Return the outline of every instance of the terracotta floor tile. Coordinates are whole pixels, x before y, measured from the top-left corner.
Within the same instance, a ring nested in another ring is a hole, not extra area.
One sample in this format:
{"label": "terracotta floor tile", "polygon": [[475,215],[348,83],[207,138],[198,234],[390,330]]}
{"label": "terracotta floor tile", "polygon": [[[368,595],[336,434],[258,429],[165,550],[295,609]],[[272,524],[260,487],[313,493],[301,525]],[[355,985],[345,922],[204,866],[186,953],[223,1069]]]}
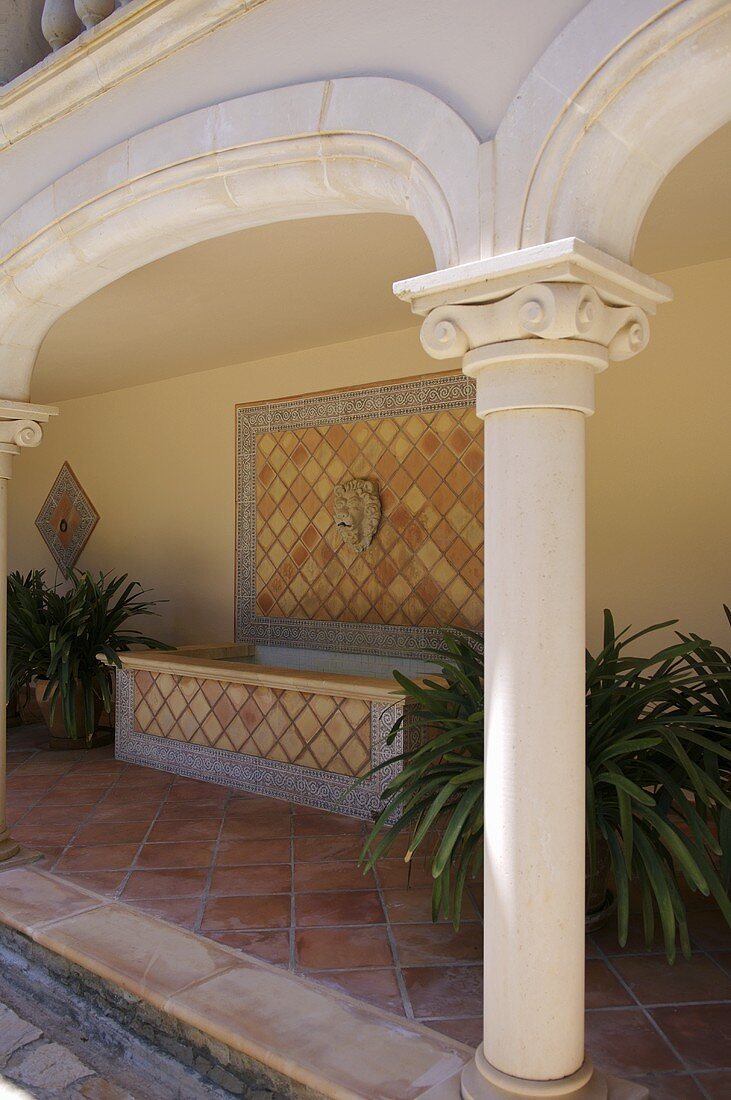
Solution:
{"label": "terracotta floor tile", "polygon": [[590,1010],[586,1015],[586,1044],[587,1052],[598,1067],[604,1071],[620,1075],[634,1075],[648,1072],[682,1070],[681,1065],[669,1046],[658,1034],[640,1008]]}
{"label": "terracotta floor tile", "polygon": [[212,859],[214,847],[213,843],[193,842],[181,841],[176,843],[145,843],[140,851],[136,864],[136,868],[141,870],[157,868],[186,868],[209,867]]}
{"label": "terracotta floor tile", "polygon": [[599,959],[588,959],[585,964],[586,968],[585,1002],[587,1008],[600,1008],[615,1007],[635,1004],[634,1000],[614,974],[610,970],[605,962]]}
{"label": "terracotta floor tile", "polygon": [[227,815],[224,821],[221,834],[223,838],[228,839],[239,837],[249,839],[270,839],[290,836],[291,827],[289,815],[262,813],[241,818],[232,818]]}
{"label": "terracotta floor tile", "polygon": [[12,829],[12,834],[16,840],[30,846],[58,845],[65,846],[74,835],[77,828],[73,823],[61,826],[48,826],[40,827],[17,825]]}
{"label": "terracotta floor tile", "polygon": [[71,881],[89,890],[109,896],[114,896],[124,880],[126,872],[119,870],[111,871],[73,872],[62,872],[54,871],[54,874],[61,874],[64,879]]}
{"label": "terracotta floor tile", "polygon": [[640,1001],[645,1004],[663,1004],[694,1001],[731,1000],[731,977],[705,955],[695,954],[689,962],[681,958],[672,967],[663,956],[633,956],[619,957],[614,960],[615,967]]}
{"label": "terracotta floor tile", "polygon": [[713,957],[716,962],[727,974],[731,974],[731,951],[725,952],[714,952]]}
{"label": "terracotta floor tile", "polygon": [[38,761],[34,758],[19,766],[14,773],[16,777],[28,776],[41,777],[39,776],[59,777],[69,771],[69,764],[45,760]]}
{"label": "terracotta floor tile", "polygon": [[139,900],[134,901],[134,907],[142,910],[153,916],[192,930],[196,923],[200,906],[200,898],[166,898]]}
{"label": "terracotta floor tile", "polygon": [[75,844],[87,846],[92,845],[104,845],[116,843],[141,843],[144,838],[149,827],[146,822],[117,822],[109,824],[99,823],[83,825],[74,839]]}
{"label": "terracotta floor tile", "polygon": [[294,845],[295,859],[299,862],[318,862],[340,860],[357,861],[360,855],[362,846],[358,839],[351,836],[339,837],[324,836],[320,837],[305,837],[295,838]]}
{"label": "terracotta floor tile", "polygon": [[108,790],[103,800],[104,807],[114,806],[126,803],[148,805],[155,801],[159,804],[163,801],[163,796],[156,788],[140,787],[122,787],[115,785]]}
{"label": "terracotta floor tile", "polygon": [[294,815],[294,837],[319,836],[332,836],[341,837],[345,835],[351,835],[359,838],[363,837],[363,822],[358,819],[332,813],[319,813]]}
{"label": "terracotta floor tile", "polygon": [[220,828],[220,820],[214,817],[207,819],[187,822],[184,827],[184,837],[181,838],[182,827],[179,821],[156,821],[148,838],[148,843],[169,842],[184,839],[189,842],[196,841],[212,842],[217,839]]}
{"label": "terracotta floor tile", "polygon": [[167,807],[172,810],[178,807],[193,811],[198,807],[210,807],[219,813],[223,811],[229,798],[229,790],[212,785],[192,796],[182,793],[174,787],[169,788],[163,796]]}
{"label": "terracotta floor tile", "polygon": [[483,947],[483,929],[480,923],[463,923],[457,933],[450,924],[394,924],[393,931],[397,946],[399,960],[403,966],[446,965],[456,962],[481,962]]}
{"label": "terracotta floor tile", "polygon": [[279,839],[264,839],[249,841],[237,839],[227,840],[223,839],[219,845],[216,860],[216,866],[241,866],[259,864],[290,863],[290,843],[289,839]]}
{"label": "terracotta floor tile", "polygon": [[221,803],[217,800],[204,800],[192,802],[182,800],[175,802],[165,801],[159,809],[159,821],[183,821],[207,819],[214,817],[219,820],[221,809]]}
{"label": "terracotta floor tile", "polygon": [[330,988],[338,990],[358,999],[375,1005],[387,1011],[404,1015],[403,1002],[393,967],[388,969],[315,971],[308,973],[308,977]]}
{"label": "terracotta floor tile", "polygon": [[144,898],[175,897],[201,895],[207,882],[208,869],[186,869],[143,871],[133,871],[121,898],[126,902],[132,899]]}
{"label": "terracotta floor tile", "polygon": [[731,1004],[714,1004],[688,1005],[652,1009],[650,1013],[690,1069],[731,1069]]}
{"label": "terracotta floor tile", "polygon": [[49,790],[55,785],[57,781],[55,777],[47,776],[31,776],[19,774],[18,770],[14,770],[12,777],[8,782],[8,791],[21,794],[25,792],[41,792]]}
{"label": "terracotta floor tile", "polygon": [[264,814],[272,817],[277,816],[288,817],[292,814],[291,804],[286,801],[281,801],[262,796],[250,796],[245,798],[239,797],[232,798],[227,807],[227,818],[242,818]]}
{"label": "terracotta floor tile", "polygon": [[250,895],[291,893],[291,867],[285,864],[275,866],[257,865],[237,867],[219,867],[214,872],[210,890],[211,896],[226,895]]}
{"label": "terracotta floor tile", "polygon": [[62,847],[48,847],[36,845],[35,850],[41,852],[41,858],[35,861],[33,866],[47,870],[51,870],[65,849]]}
{"label": "terracotta floor tile", "polygon": [[608,956],[632,954],[637,953],[647,954],[648,953],[663,954],[663,948],[661,940],[656,939],[649,949],[645,943],[643,927],[641,918],[634,916],[630,918],[628,939],[625,947],[621,947],[618,941],[617,927],[615,918],[611,919],[605,927],[593,933],[591,937],[592,941]]}
{"label": "terracotta floor tile", "polygon": [[138,851],[138,844],[113,844],[89,846],[75,846],[66,852],[60,859],[57,865],[57,870],[61,872],[67,871],[71,872],[126,869],[131,865]]}
{"label": "terracotta floor tile", "polygon": [[351,925],[384,923],[384,916],[379,896],[376,891],[357,891],[306,893],[295,894],[296,923],[298,927],[309,927],[329,925]]}
{"label": "terracotta floor tile", "polygon": [[381,885],[385,888],[406,889],[411,887],[430,886],[433,881],[430,870],[421,860],[408,866],[402,859],[394,858],[388,858],[383,860],[379,860],[376,867],[376,872]]}
{"label": "terracotta floor tile", "polygon": [[699,1074],[697,1079],[703,1086],[708,1096],[713,1100],[727,1100],[731,1094],[731,1069],[730,1071],[712,1072]]}
{"label": "terracotta floor tile", "polygon": [[74,785],[94,787],[105,786],[108,790],[114,787],[124,772],[108,766],[104,768],[88,769],[76,769],[65,773],[58,779],[59,784],[67,785],[69,789],[73,789]]}
{"label": "terracotta floor tile", "polygon": [[224,800],[229,796],[228,788],[200,780],[177,776],[173,776],[171,792],[175,798],[194,799],[198,797],[207,798],[217,797]]}
{"label": "terracotta floor tile", "polygon": [[291,909],[291,895],[283,894],[268,896],[225,897],[214,897],[207,903],[201,924],[202,930],[231,930],[260,929],[265,930],[288,927],[290,923]]}
{"label": "terracotta floor tile", "polygon": [[290,948],[290,931],[227,931],[210,931],[202,934],[211,939],[273,964],[286,966],[289,962]]}
{"label": "terracotta floor tile", "polygon": [[150,790],[167,791],[172,785],[173,779],[172,775],[143,768],[139,773],[126,771],[119,778],[117,786],[121,788],[143,787]]}
{"label": "terracotta floor tile", "polygon": [[450,967],[425,967],[403,968],[402,974],[416,1018],[476,1015],[482,1012],[482,968],[478,966],[454,966]]}
{"label": "terracotta floor tile", "polygon": [[87,810],[83,808],[76,808],[64,805],[41,807],[30,809],[20,820],[24,826],[38,826],[43,827],[55,825],[64,825],[77,823],[87,817]]}
{"label": "terracotta floor tile", "polygon": [[[649,1091],[651,1100],[703,1100],[704,1094],[689,1074],[652,1074],[650,1075],[632,1077],[636,1082],[645,1086]],[[729,1094],[725,1093],[726,1099]]]}
{"label": "terracotta floor tile", "polygon": [[393,959],[385,925],[344,928],[298,928],[295,935],[296,964],[302,969],[314,970],[393,966]]}
{"label": "terracotta floor tile", "polygon": [[[432,892],[430,888],[424,887],[416,887],[409,889],[397,889],[385,888],[383,892],[385,903],[389,918],[393,924],[406,923],[426,923],[431,922],[432,909]],[[469,898],[465,896],[462,916],[465,922],[474,921],[478,915]],[[440,922],[447,923],[448,918],[441,916]]]}
{"label": "terracotta floor tile", "polygon": [[300,863],[295,866],[295,891],[302,892],[341,890],[355,890],[372,889],[375,885],[373,873],[365,874],[355,861],[325,861],[318,863]]}
{"label": "terracotta floor tile", "polygon": [[[208,878],[211,855],[220,832],[211,896],[206,903],[203,939],[287,968],[290,959],[291,859],[295,854],[295,904],[300,921],[294,934],[295,969],[336,989],[397,1012],[403,1012],[389,935],[377,894],[357,865],[367,825],[353,819],[114,761],[112,749],[59,756],[27,746],[46,745],[48,734],[25,729],[11,739],[8,791],[10,815],[23,819],[13,829],[20,841],[43,851],[43,866],[97,867],[101,869],[53,871],[52,883],[77,884],[109,899],[124,887],[123,905],[187,929],[195,928]],[[615,924],[587,939],[588,1004],[598,1006],[587,1013],[589,1045],[599,1065],[647,1084],[654,1100],[696,1100],[731,1096],[731,1071],[727,1063],[729,1004],[695,1003],[731,996],[731,935],[707,899],[694,895],[688,899],[693,940],[713,954],[671,967],[665,962],[660,942],[647,954],[638,917],[632,917],[627,949],[618,947]],[[392,936],[417,1015],[437,1031],[474,1046],[481,1038],[480,917],[481,884],[469,884],[466,919],[459,934],[446,922],[431,924],[431,873],[426,859],[419,855],[408,867],[401,858],[409,839],[401,835],[388,858],[378,861],[377,879],[388,902]],[[703,1080],[703,1092],[604,961],[604,951],[637,997],[647,1004],[668,1005],[651,1011]],[[80,903],[26,897],[23,890],[9,904],[46,919]],[[105,866],[144,843],[141,866]],[[180,867],[157,867],[173,859]]]}
{"label": "terracotta floor tile", "polygon": [[430,1019],[427,1026],[458,1041],[476,1048],[483,1041],[483,1025],[481,1016],[472,1017],[445,1019]]}
{"label": "terracotta floor tile", "polygon": [[691,939],[694,944],[706,950],[731,950],[731,930],[719,909],[711,910],[694,912],[689,920]]}
{"label": "terracotta floor tile", "polygon": [[160,804],[156,803],[123,803],[107,806],[103,803],[99,804],[88,817],[87,822],[97,824],[104,822],[146,822],[150,824],[158,812]]}
{"label": "terracotta floor tile", "polygon": [[45,793],[35,805],[39,808],[52,807],[56,806],[88,809],[96,805],[102,796],[93,792],[89,792],[82,788],[77,788],[75,792],[67,790],[59,792],[53,787],[49,792]]}
{"label": "terracotta floor tile", "polygon": [[[394,859],[402,861],[409,847],[412,837],[410,831],[406,831],[395,835],[392,840],[385,859]],[[425,862],[421,854],[417,854],[413,858],[412,862],[423,864]],[[371,829],[371,822],[364,822],[366,835],[370,835]],[[383,830],[374,840],[377,844],[385,835],[387,830]],[[424,849],[420,848],[419,853],[423,852]]]}

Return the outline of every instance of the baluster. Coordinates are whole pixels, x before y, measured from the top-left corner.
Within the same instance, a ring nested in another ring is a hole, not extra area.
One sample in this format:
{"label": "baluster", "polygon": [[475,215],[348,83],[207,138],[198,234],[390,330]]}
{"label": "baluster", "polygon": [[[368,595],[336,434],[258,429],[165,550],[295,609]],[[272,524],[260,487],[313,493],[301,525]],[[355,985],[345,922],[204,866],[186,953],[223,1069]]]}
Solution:
{"label": "baluster", "polygon": [[41,21],[41,28],[43,36],[54,52],[77,37],[83,29],[75,11],[74,0],[45,0]]}
{"label": "baluster", "polygon": [[95,26],[114,11],[115,4],[114,0],[75,0],[75,9],[78,16],[87,30]]}

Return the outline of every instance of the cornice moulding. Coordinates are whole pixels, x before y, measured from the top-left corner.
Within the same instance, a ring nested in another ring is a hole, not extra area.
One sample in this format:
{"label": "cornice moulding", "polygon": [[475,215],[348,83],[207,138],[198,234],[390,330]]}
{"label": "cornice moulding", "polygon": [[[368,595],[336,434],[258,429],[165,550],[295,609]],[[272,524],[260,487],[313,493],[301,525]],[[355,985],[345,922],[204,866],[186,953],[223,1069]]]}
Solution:
{"label": "cornice moulding", "polygon": [[591,286],[609,303],[621,306],[636,306],[650,313],[655,313],[657,305],[672,299],[672,290],[664,284],[577,238],[570,237],[415,277],[395,283],[393,289],[397,297],[411,304],[414,313],[424,316],[436,307],[445,305],[486,303],[510,295],[527,284],[551,282],[585,283]]}
{"label": "cornice moulding", "polygon": [[220,27],[246,14],[267,0],[138,0],[134,0],[67,45],[53,53],[0,89],[0,151],[34,132],[72,112],[106,91]]}

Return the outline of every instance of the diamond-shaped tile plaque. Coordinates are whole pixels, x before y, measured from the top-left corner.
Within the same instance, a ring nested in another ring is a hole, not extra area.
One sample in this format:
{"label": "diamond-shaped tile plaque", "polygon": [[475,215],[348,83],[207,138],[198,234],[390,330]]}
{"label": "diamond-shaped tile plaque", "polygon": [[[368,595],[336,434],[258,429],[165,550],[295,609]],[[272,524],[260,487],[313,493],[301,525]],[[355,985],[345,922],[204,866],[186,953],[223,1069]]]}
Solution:
{"label": "diamond-shaped tile plaque", "polygon": [[63,571],[67,572],[72,569],[98,521],[99,516],[68,463],[64,463],[36,519],[36,524],[53,557]]}

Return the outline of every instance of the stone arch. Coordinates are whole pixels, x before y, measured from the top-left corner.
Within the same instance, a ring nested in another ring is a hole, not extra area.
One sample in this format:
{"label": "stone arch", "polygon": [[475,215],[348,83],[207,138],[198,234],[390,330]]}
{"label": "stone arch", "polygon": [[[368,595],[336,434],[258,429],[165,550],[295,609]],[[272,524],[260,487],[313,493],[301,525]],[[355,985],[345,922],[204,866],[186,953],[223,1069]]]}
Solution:
{"label": "stone arch", "polygon": [[38,347],[54,321],[79,301],[133,269],[199,241],[268,222],[341,213],[389,211],[413,216],[425,231],[438,266],[451,266],[479,256],[478,140],[469,128],[446,104],[415,86],[384,78],[347,78],[268,91],[221,103],[163,123],[97,155],[40,192],[0,225],[0,374],[3,398],[27,400]]}
{"label": "stone arch", "polygon": [[684,156],[731,117],[731,8],[726,0],[644,0],[637,4],[618,5],[615,0],[592,0],[543,54],[512,104],[496,136],[496,176],[495,251],[504,252],[574,235],[630,263],[637,235],[650,202],[666,175]]}

